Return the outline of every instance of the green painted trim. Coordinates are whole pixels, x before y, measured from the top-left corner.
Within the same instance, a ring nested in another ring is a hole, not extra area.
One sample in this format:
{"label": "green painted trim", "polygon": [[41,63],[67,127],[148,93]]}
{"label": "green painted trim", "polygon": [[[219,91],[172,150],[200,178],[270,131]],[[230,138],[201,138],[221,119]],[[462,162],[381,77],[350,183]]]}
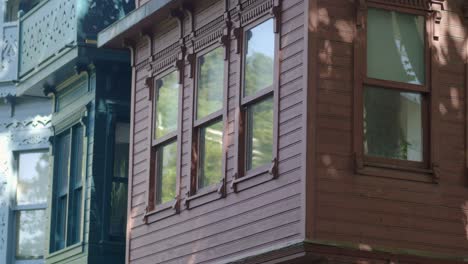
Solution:
{"label": "green painted trim", "polygon": [[[468,256],[456,256],[436,253],[425,251],[409,249],[394,248],[382,247],[376,246],[378,247],[372,247],[368,252],[386,253],[388,254],[403,255],[412,256],[416,257],[429,258],[441,260],[454,261],[468,262]],[[355,250],[364,251],[368,251],[360,248],[358,244],[345,242],[341,242],[322,240],[305,240],[304,244],[336,247],[341,248]]]}
{"label": "green painted trim", "polygon": [[84,253],[84,248],[86,245],[82,242],[80,242],[76,244],[63,249],[52,253],[46,256],[45,261],[46,259],[46,263],[56,263],[83,253]]}
{"label": "green painted trim", "polygon": [[174,0],[152,0],[145,4],[134,10],[130,13],[121,19],[115,22],[105,29],[98,33],[98,38],[97,42],[98,47],[102,47],[108,44],[117,37],[121,35],[130,31],[134,31],[133,27],[137,26],[137,24],[144,20],[148,17],[156,12],[161,9],[168,4]]}
{"label": "green painted trim", "polygon": [[42,84],[53,74],[59,71],[63,67],[67,64],[71,62],[75,59],[79,57],[79,53],[77,47],[70,49],[66,49],[62,52],[53,57],[37,68],[20,78],[19,83],[17,86],[17,96],[28,95],[43,96],[42,91]]}

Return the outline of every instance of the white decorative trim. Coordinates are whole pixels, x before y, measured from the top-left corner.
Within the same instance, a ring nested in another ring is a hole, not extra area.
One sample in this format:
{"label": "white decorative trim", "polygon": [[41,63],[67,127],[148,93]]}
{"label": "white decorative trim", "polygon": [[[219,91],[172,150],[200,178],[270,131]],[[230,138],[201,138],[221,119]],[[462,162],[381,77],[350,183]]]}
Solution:
{"label": "white decorative trim", "polygon": [[25,120],[20,121],[16,120],[11,120],[7,122],[0,122],[0,129],[4,129],[25,128],[47,128],[51,127],[51,115],[47,115],[49,116],[38,116],[33,118],[29,118]]}

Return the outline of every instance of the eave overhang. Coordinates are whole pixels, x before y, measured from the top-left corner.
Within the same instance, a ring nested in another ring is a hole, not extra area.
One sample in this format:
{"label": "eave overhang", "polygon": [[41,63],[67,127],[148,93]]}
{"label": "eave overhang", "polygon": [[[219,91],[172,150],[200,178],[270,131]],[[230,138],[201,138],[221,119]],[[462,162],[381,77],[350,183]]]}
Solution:
{"label": "eave overhang", "polygon": [[97,44],[99,48],[103,47],[110,48],[123,48],[123,43],[125,39],[130,39],[138,37],[142,29],[155,24],[156,20],[169,16],[170,9],[176,7],[180,1],[176,0],[152,0],[133,11],[123,18],[110,25],[110,26],[103,30],[98,35],[98,39]]}

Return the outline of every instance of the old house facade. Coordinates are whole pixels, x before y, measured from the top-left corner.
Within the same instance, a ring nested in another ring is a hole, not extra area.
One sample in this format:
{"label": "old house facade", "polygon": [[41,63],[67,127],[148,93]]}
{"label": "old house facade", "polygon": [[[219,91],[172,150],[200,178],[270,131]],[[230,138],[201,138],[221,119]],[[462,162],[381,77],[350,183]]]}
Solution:
{"label": "old house facade", "polygon": [[90,1],[72,0],[9,0],[0,2],[2,13],[1,85],[0,124],[0,263],[102,263],[108,261],[115,263],[124,263],[127,195],[129,112],[130,91],[125,88],[130,85],[131,76],[128,64],[128,51],[98,50],[96,46],[97,32],[134,9],[134,2],[107,0]]}
{"label": "old house facade", "polygon": [[468,249],[467,102],[467,73],[466,2],[456,0],[246,0],[176,1],[136,0],[136,11],[99,33],[98,45],[102,47],[129,48],[132,54],[131,112],[129,194],[126,261],[132,263],[452,263],[466,261]]}

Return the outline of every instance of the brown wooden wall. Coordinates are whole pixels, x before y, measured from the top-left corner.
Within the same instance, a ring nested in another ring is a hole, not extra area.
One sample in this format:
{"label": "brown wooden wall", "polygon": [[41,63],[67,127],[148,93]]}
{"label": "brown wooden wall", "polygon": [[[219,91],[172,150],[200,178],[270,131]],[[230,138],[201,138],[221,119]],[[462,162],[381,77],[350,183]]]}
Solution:
{"label": "brown wooden wall", "polygon": [[[314,227],[309,235],[317,240],[351,242],[355,245],[366,249],[379,248],[393,248],[422,251],[426,254],[449,254],[466,257],[468,250],[468,186],[466,142],[467,129],[466,98],[467,79],[466,58],[467,33],[462,8],[464,1],[450,0],[446,1],[446,10],[442,12],[439,41],[434,41],[432,87],[439,94],[434,98],[436,107],[431,122],[436,122],[434,146],[440,168],[440,183],[427,183],[373,176],[366,176],[355,173],[353,150],[353,78],[354,70],[353,66],[356,9],[355,1],[345,0],[317,0],[318,24],[318,57],[319,61],[318,84],[316,164],[315,175],[309,175],[314,182],[317,192],[312,205]],[[352,263],[345,260],[336,263]]]}
{"label": "brown wooden wall", "polygon": [[[148,73],[148,58],[151,52],[148,39],[144,38],[137,39],[135,58],[135,84],[133,93],[133,137],[132,160],[133,172],[130,186],[131,208],[129,217],[130,237],[128,245],[129,251],[128,257],[131,263],[221,263],[229,259],[234,259],[303,238],[303,211],[301,194],[303,187],[302,177],[303,149],[303,89],[304,11],[304,4],[302,0],[283,1],[281,13],[282,18],[280,39],[281,59],[279,93],[280,97],[279,118],[279,177],[236,193],[229,187],[233,177],[237,153],[235,145],[235,116],[239,91],[239,55],[235,51],[235,40],[232,40],[229,72],[228,107],[228,130],[227,187],[226,197],[192,209],[187,209],[182,199],[181,213],[146,224],[143,220],[146,206],[149,169],[149,146],[148,131],[150,127],[148,88],[145,83]],[[188,75],[187,64],[183,85],[183,108],[181,168],[181,195],[184,200],[189,184],[191,146],[189,136],[193,97],[192,79]],[[178,30],[175,18],[158,23],[152,30],[154,47],[152,53],[156,53],[178,40]],[[224,1],[195,1],[195,13],[194,20],[197,29],[224,12]],[[158,218],[157,214],[151,217]]]}

